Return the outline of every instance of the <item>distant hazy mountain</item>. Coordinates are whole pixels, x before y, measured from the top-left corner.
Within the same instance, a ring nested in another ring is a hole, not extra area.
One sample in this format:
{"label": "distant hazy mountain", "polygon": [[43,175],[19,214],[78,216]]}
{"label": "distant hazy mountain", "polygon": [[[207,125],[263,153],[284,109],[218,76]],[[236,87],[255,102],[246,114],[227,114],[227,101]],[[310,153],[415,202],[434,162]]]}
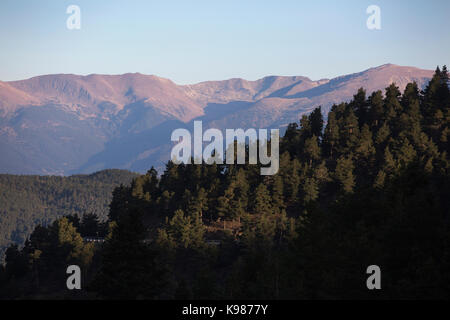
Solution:
{"label": "distant hazy mountain", "polygon": [[369,92],[385,88],[394,81],[402,91],[408,82],[416,81],[420,87],[425,86],[434,71],[388,64],[358,73],[335,78],[313,81],[306,77],[296,76],[289,77],[271,76],[254,81],[239,79],[204,82],[192,85],[177,85],[170,80],[149,75],[135,74],[113,75],[47,75],[19,81],[0,82],[0,173],[33,174],[58,174],[87,173],[108,168],[120,168],[143,172],[152,166],[161,167],[170,157],[170,135],[173,129],[184,127],[192,129],[192,120],[203,120],[204,127],[227,128],[281,128],[292,122],[298,121],[301,115],[320,105],[326,113],[333,103],[349,100],[361,86]]}

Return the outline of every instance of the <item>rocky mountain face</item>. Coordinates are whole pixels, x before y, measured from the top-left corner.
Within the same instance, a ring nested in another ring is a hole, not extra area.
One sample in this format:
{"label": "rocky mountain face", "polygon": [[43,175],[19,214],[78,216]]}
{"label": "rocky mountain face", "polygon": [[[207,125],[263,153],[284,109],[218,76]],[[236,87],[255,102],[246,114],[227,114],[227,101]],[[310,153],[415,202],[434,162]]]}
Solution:
{"label": "rocky mountain face", "polygon": [[376,90],[383,90],[394,81],[402,91],[408,82],[416,81],[421,88],[432,78],[433,71],[388,64],[361,72],[335,78],[315,81],[299,76],[270,76],[254,81],[235,79],[220,81],[211,81],[190,85],[177,85],[170,80],[150,75],[139,74],[109,75],[47,75],[19,81],[0,82],[0,173],[29,174],[50,174],[63,175],[77,173],[87,173],[108,168],[121,168],[136,171],[146,171],[153,165],[160,168],[170,157],[171,142],[170,135],[174,129],[184,127],[192,130],[194,120],[203,120],[203,127],[226,128],[282,128],[321,105],[325,113],[335,103],[350,100],[361,86],[369,93]]}

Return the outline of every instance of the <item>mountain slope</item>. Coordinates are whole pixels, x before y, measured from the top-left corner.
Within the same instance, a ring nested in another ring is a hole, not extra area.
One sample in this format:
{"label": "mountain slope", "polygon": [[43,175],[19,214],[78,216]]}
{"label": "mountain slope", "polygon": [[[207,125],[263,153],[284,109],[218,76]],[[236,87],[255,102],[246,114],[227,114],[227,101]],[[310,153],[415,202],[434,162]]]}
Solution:
{"label": "mountain slope", "polygon": [[232,101],[256,101],[264,98],[284,89],[296,87],[300,91],[306,90],[327,82],[329,80],[311,81],[309,78],[297,76],[290,77],[274,76],[270,76],[254,81],[249,81],[239,78],[221,81],[208,81],[192,85],[182,86],[185,93],[201,105],[205,106],[209,103],[228,103]]}
{"label": "mountain slope", "polygon": [[320,105],[326,113],[333,103],[350,100],[360,87],[364,87],[368,93],[385,88],[394,81],[402,91],[408,82],[416,81],[420,87],[425,86],[434,71],[388,64],[358,73],[316,81],[300,76],[285,77],[271,76],[254,81],[235,79],[202,82],[197,84],[180,86],[167,79],[137,73],[120,75],[47,75],[19,81],[0,82],[0,149],[2,153],[0,160],[0,173],[51,174],[86,173],[107,168],[124,168],[136,171],[144,171],[153,165],[160,168],[170,157],[170,135],[173,129],[184,127],[192,130],[192,120],[202,120],[205,128],[268,128],[283,127]]}
{"label": "mountain slope", "polygon": [[113,75],[91,75],[87,76],[69,75],[49,75],[36,77],[26,80],[8,82],[10,86],[36,99],[41,104],[61,104],[70,106],[73,110],[89,116],[101,114],[115,113],[121,110],[127,105],[138,101],[163,113],[187,121],[202,113],[201,108],[193,101],[175,84],[170,80],[150,75],[135,74]]}

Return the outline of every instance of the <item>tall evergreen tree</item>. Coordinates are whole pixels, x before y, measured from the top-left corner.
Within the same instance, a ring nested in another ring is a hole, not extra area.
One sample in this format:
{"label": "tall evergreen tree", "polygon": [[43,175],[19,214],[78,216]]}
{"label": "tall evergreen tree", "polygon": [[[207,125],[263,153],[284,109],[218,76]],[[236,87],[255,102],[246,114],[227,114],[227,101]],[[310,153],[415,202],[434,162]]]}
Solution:
{"label": "tall evergreen tree", "polygon": [[270,194],[265,184],[261,183],[260,183],[254,192],[252,209],[254,213],[259,214],[269,214],[273,213]]}
{"label": "tall evergreen tree", "polygon": [[353,189],[355,185],[355,179],[353,173],[354,167],[353,162],[351,158],[341,157],[337,160],[337,164],[335,172],[335,177],[337,181],[339,186],[345,191],[343,192],[349,193],[353,192]]}
{"label": "tall evergreen tree", "polygon": [[312,135],[320,138],[322,135],[324,123],[322,113],[320,105],[319,107],[314,109],[312,113],[309,116],[309,121],[311,128],[311,133]]}

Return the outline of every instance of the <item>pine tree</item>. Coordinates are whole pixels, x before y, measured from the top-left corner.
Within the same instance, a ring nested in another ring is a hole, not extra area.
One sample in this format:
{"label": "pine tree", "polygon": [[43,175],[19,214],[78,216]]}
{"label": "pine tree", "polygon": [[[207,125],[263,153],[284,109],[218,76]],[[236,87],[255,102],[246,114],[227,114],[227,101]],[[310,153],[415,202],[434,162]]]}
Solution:
{"label": "pine tree", "polygon": [[246,171],[242,168],[240,168],[237,172],[235,178],[234,177],[235,185],[235,199],[239,200],[241,204],[244,211],[247,209],[249,200],[248,198],[249,196],[249,188],[250,190],[249,181],[249,177],[247,177]]}
{"label": "pine tree", "polygon": [[440,138],[439,130],[443,124],[443,115],[448,114],[448,110],[450,106],[450,90],[448,84],[448,73],[445,65],[442,72],[439,67],[437,67],[435,73],[425,89],[423,93],[423,102],[421,106],[421,110],[424,117],[424,128],[426,133],[432,138],[434,142],[438,142]]}
{"label": "pine tree", "polygon": [[377,147],[381,147],[384,146],[387,141],[387,140],[391,133],[389,127],[385,121],[380,128],[378,130],[376,134],[375,141]]}
{"label": "pine tree", "polygon": [[319,107],[314,109],[312,113],[309,116],[309,121],[311,128],[311,134],[314,136],[318,137],[322,137],[323,126],[324,124],[323,117],[320,105]]}
{"label": "pine tree", "polygon": [[202,247],[204,244],[203,242],[204,228],[203,224],[199,215],[195,216],[190,216],[186,215],[182,210],[176,210],[172,218],[168,223],[166,230],[168,237],[173,241],[179,246],[183,248],[193,247],[194,248]]}
{"label": "pine tree", "polygon": [[379,90],[377,91],[372,93],[368,100],[369,100],[369,122],[372,127],[378,127],[382,122],[386,120],[384,113],[383,100],[383,96],[382,92]]}
{"label": "pine tree", "polygon": [[165,271],[163,266],[157,263],[158,253],[145,242],[146,233],[144,225],[142,223],[142,214],[135,210],[131,210],[127,215],[122,215],[113,231],[111,239],[105,245],[102,254],[102,264],[100,270],[89,289],[99,293],[102,297],[110,299],[151,299],[156,297],[162,290],[165,285]]}
{"label": "pine tree", "polygon": [[362,88],[360,88],[357,93],[357,94],[353,96],[353,100],[351,104],[354,110],[355,114],[358,119],[360,128],[364,123],[366,123],[368,120],[369,106],[367,101],[366,100],[366,91]]}
{"label": "pine tree", "polygon": [[361,157],[365,159],[369,159],[375,152],[374,146],[373,145],[372,134],[367,124],[364,124],[361,131],[359,145],[356,151],[359,157]]}
{"label": "pine tree", "polygon": [[351,158],[341,157],[337,160],[337,164],[335,172],[335,177],[338,183],[343,189],[347,193],[352,193],[355,185],[355,179],[353,173],[354,167],[353,162]]}
{"label": "pine tree", "polygon": [[131,199],[131,194],[129,189],[123,185],[119,186],[119,187],[115,188],[112,194],[113,195],[108,216],[110,221],[118,220],[121,214],[125,214],[128,210],[128,204]]}
{"label": "pine tree", "polygon": [[208,210],[208,197],[207,193],[204,188],[200,188],[197,193],[196,196],[191,197],[189,201],[188,210],[188,214],[191,216],[196,216],[203,217],[203,214],[207,212]]}
{"label": "pine tree", "polygon": [[56,244],[58,253],[54,256],[62,258],[61,262],[74,263],[79,263],[83,266],[88,266],[91,262],[93,255],[93,244],[89,243],[85,244],[81,236],[67,218],[62,218],[56,221],[55,221],[51,228],[51,237],[57,240]]}
{"label": "pine tree", "polygon": [[374,181],[374,187],[378,189],[382,189],[384,186],[386,179],[387,176],[385,171],[384,170],[380,170],[377,175]]}
{"label": "pine tree", "polygon": [[82,221],[79,228],[80,233],[83,237],[90,236],[98,236],[100,229],[100,225],[98,217],[94,214],[93,213],[89,213],[83,215]]}
{"label": "pine tree", "polygon": [[330,181],[329,171],[328,170],[325,160],[323,160],[318,166],[314,168],[313,172],[313,176],[317,181],[320,184],[318,185],[322,185]]}
{"label": "pine tree", "polygon": [[406,165],[413,161],[417,155],[417,154],[413,146],[412,146],[407,138],[403,138],[402,140],[396,142],[396,145],[394,149],[396,156],[396,157],[401,165]]}
{"label": "pine tree", "polygon": [[352,108],[346,104],[345,109],[340,125],[340,134],[339,132],[340,140],[340,144],[339,148],[341,149],[341,153],[347,154],[353,151],[357,147],[359,138],[359,127],[358,120]]}
{"label": "pine tree", "polygon": [[316,161],[320,159],[320,151],[321,151],[319,146],[317,137],[314,134],[312,137],[307,139],[305,142],[304,152],[303,152],[305,156],[305,160],[309,161],[309,165],[311,166],[314,160],[315,161]]}
{"label": "pine tree", "polygon": [[319,188],[317,180],[312,177],[309,177],[304,180],[302,187],[303,195],[303,201],[305,205],[312,201],[314,201],[318,198],[319,192]]}
{"label": "pine tree", "polygon": [[312,128],[310,119],[307,115],[303,115],[301,119],[300,120],[300,126],[299,133],[303,140],[312,136]]}
{"label": "pine tree", "polygon": [[332,111],[331,111],[328,116],[328,120],[327,125],[325,129],[324,138],[323,144],[327,154],[329,155],[329,157],[333,159],[336,154],[336,147],[338,146],[340,138],[339,135],[339,129],[336,118],[336,113]]}
{"label": "pine tree", "polygon": [[282,172],[284,184],[285,188],[284,187],[285,193],[285,199],[291,204],[295,204],[298,200],[298,193],[300,182],[300,178],[299,173],[300,165],[299,160],[295,159],[290,162],[288,166],[284,167]]}
{"label": "pine tree", "polygon": [[257,214],[269,214],[273,213],[270,194],[265,184],[261,183],[260,183],[256,189],[254,193],[253,200],[252,211]]}
{"label": "pine tree", "polygon": [[234,191],[234,183],[231,183],[226,190],[225,190],[223,195],[218,198],[217,211],[218,216],[221,218],[230,219],[231,217],[231,212],[232,208],[231,207],[232,203],[231,203],[235,196]]}
{"label": "pine tree", "polygon": [[393,174],[396,169],[396,162],[391,152],[390,153],[390,148],[387,146],[384,151],[384,159],[383,164],[382,166],[384,171],[389,174]]}
{"label": "pine tree", "polygon": [[281,213],[282,211],[286,209],[286,207],[284,199],[284,190],[283,183],[281,175],[275,175],[272,187],[272,199],[273,209],[275,213]]}
{"label": "pine tree", "polygon": [[401,95],[401,93],[395,83],[393,83],[388,87],[386,89],[386,96],[384,101],[385,107],[384,106],[385,112],[385,117],[388,122],[389,122],[393,121],[396,116],[400,114],[401,114],[402,110],[403,109],[399,99]]}
{"label": "pine tree", "polygon": [[412,82],[414,83],[408,83],[401,98],[401,103],[404,110],[410,115],[419,118],[421,117],[419,104],[420,102],[420,98],[418,86],[416,82]]}

